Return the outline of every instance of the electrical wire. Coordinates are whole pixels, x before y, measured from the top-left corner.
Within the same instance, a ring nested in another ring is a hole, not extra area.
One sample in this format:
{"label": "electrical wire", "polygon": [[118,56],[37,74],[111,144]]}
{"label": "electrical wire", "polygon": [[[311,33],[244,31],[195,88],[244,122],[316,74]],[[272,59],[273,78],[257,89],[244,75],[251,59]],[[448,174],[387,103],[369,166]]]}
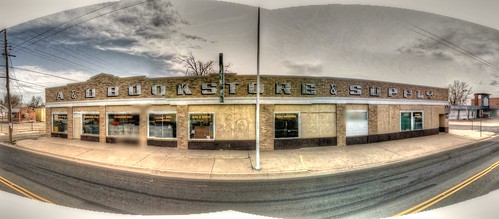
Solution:
{"label": "electrical wire", "polygon": [[39,71],[23,68],[17,67],[16,67],[10,67],[16,69],[30,72],[35,73],[41,74],[44,75],[58,78],[72,81],[77,82],[78,82],[80,81],[64,77],[51,74]]}
{"label": "electrical wire", "polygon": [[49,32],[60,27],[73,21],[87,15],[98,11],[115,5],[122,2],[118,1],[109,5],[104,6],[89,12],[85,13],[70,20],[62,23],[41,33],[36,36],[25,41],[19,45],[19,46],[23,45],[28,42],[41,36],[44,34]]}
{"label": "electrical wire", "polygon": [[44,37],[36,41],[30,43],[29,45],[22,47],[15,52],[17,52],[21,51],[25,49],[29,46],[42,40],[55,35],[61,32],[73,27],[89,21],[118,11],[126,9],[132,7],[149,2],[155,0],[147,0],[142,2],[141,2],[123,7],[118,9],[113,10],[99,15],[82,21],[78,23],[74,24],[64,28],[63,29]]}

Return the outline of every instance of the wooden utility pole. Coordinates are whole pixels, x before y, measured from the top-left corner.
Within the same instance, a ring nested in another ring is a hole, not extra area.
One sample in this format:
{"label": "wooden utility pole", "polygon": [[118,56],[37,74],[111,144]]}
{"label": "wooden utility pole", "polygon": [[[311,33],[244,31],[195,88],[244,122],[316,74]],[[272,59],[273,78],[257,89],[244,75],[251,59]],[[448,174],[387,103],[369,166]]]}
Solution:
{"label": "wooden utility pole", "polygon": [[12,134],[13,129],[12,118],[12,106],[10,92],[10,88],[9,67],[9,58],[8,49],[7,34],[7,30],[5,29],[1,31],[0,32],[4,31],[4,54],[3,54],[5,58],[6,80],[7,101],[8,113],[8,124],[9,134],[8,132],[9,137],[8,141],[11,145],[13,143]]}

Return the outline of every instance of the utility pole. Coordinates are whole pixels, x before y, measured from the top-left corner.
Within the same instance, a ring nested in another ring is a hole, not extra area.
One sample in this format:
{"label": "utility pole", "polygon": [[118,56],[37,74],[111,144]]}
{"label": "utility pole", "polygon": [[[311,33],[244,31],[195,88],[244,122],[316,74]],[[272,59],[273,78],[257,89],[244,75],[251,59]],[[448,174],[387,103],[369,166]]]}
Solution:
{"label": "utility pole", "polygon": [[260,170],[260,73],[260,41],[260,7],[258,7],[258,11],[257,30],[257,79],[256,106],[256,122],[255,126],[256,130],[256,155],[255,168],[256,170]]}
{"label": "utility pole", "polygon": [[4,54],[3,54],[5,58],[6,80],[7,99],[8,115],[8,120],[9,138],[8,142],[11,144],[13,143],[12,134],[13,129],[12,118],[12,106],[10,92],[10,87],[9,68],[9,61],[8,47],[7,36],[7,31],[8,30],[4,29],[0,32],[4,31]]}

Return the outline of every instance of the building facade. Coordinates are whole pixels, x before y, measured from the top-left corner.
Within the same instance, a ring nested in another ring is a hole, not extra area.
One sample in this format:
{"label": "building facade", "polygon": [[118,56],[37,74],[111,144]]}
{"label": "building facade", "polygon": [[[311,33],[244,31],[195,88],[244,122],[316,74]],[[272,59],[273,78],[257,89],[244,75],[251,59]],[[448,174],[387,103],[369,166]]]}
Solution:
{"label": "building facade", "polygon": [[[49,136],[111,143],[120,142],[152,146],[176,147],[182,149],[233,149],[250,150],[255,148],[256,75],[247,75],[225,74],[223,81],[217,74],[205,76],[149,78],[144,76],[134,77],[119,77],[107,74],[99,74],[84,82],[46,89],[46,114],[47,132]],[[336,78],[281,76],[266,76],[261,76],[260,127],[260,146],[262,150],[269,150],[321,146],[345,145],[377,142],[436,134],[448,131],[448,123],[445,114],[448,89],[375,81]]]}

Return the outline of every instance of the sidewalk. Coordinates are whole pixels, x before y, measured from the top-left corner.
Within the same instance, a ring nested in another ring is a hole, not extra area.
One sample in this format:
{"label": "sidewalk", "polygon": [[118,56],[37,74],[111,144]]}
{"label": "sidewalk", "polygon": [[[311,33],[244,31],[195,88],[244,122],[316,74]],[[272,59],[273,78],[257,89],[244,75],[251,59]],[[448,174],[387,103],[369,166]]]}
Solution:
{"label": "sidewalk", "polygon": [[128,146],[45,137],[35,139],[18,140],[16,147],[47,155],[95,165],[150,174],[174,177],[201,179],[242,180],[247,179],[270,179],[317,175],[342,172],[371,167],[412,159],[463,146],[499,135],[491,132],[483,132],[481,139],[478,132],[467,130],[455,130],[448,134],[422,137],[368,144],[340,147],[334,146],[287,150],[261,151],[261,171],[254,170],[255,158],[255,151],[241,151],[182,150],[174,148],[148,147],[139,149]]}

